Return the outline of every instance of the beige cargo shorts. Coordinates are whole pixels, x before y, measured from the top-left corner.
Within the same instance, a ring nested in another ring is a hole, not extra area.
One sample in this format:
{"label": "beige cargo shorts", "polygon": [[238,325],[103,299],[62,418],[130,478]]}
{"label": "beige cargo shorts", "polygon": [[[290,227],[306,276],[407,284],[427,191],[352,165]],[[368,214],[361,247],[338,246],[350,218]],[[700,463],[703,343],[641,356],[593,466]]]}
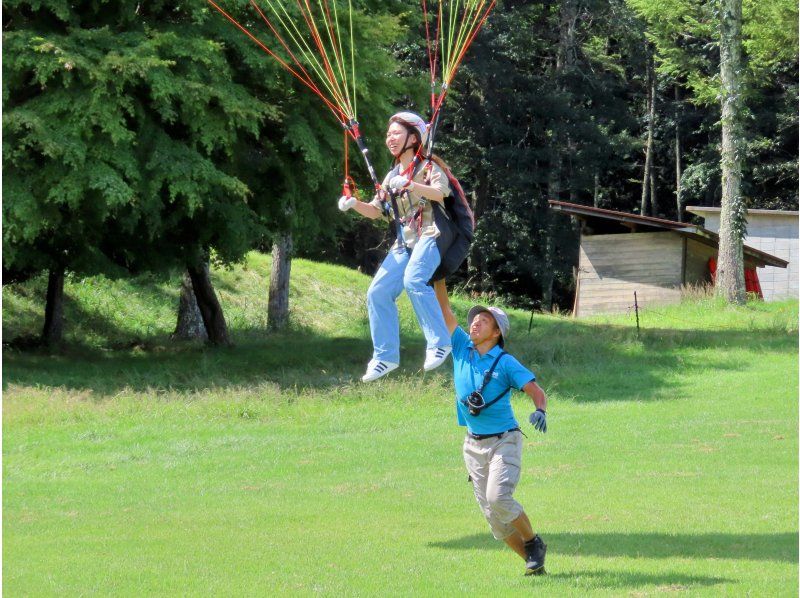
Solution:
{"label": "beige cargo shorts", "polygon": [[478,440],[473,438],[468,434],[465,438],[463,446],[463,455],[477,501],[496,539],[503,540],[516,531],[511,523],[523,513],[523,507],[512,497],[520,478],[523,437],[520,431],[505,432],[501,437],[495,437]]}

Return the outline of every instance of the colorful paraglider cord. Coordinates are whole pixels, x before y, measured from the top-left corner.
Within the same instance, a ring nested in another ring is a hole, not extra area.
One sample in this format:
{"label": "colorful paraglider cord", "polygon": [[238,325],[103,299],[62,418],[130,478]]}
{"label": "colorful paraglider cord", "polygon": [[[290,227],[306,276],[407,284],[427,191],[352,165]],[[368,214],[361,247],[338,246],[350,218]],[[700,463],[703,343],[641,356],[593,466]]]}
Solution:
{"label": "colorful paraglider cord", "polygon": [[[341,38],[338,0],[259,0],[269,9],[270,19],[254,0],[248,0],[286,56],[281,56],[213,0],[207,0],[210,5],[232,23],[259,47],[321,99],[359,148],[376,190],[382,189],[358,126],[355,67],[352,0],[347,0],[349,35],[349,56],[345,53]],[[464,55],[495,5],[496,0],[438,0],[436,33],[431,37],[427,0],[422,0],[431,80],[431,113],[428,139],[402,174],[412,180],[424,156],[428,161],[431,157],[442,105]],[[398,242],[405,247],[395,190],[389,191]],[[346,150],[343,194],[349,197],[355,192],[355,183],[350,175]],[[440,93],[436,95],[437,71],[441,73]]]}

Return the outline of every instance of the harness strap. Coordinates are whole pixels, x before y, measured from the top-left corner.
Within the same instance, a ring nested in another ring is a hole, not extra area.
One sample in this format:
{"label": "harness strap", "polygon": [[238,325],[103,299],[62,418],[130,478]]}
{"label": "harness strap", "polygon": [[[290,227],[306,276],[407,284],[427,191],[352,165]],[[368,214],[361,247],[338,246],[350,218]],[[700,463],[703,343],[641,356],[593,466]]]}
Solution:
{"label": "harness strap", "polygon": [[[406,252],[410,254],[411,252],[405,241],[403,230],[403,223],[400,217],[399,207],[398,207],[396,194],[390,190],[389,193],[391,205],[391,209],[393,213],[393,222],[397,239],[399,245],[404,248]],[[399,174],[399,167],[392,168],[391,174],[395,172],[396,169]]]}
{"label": "harness strap", "polygon": [[[422,226],[424,208],[428,201],[423,198],[421,198],[417,205],[417,209],[409,216],[400,220],[401,225],[407,223],[416,222],[416,228],[417,238],[420,238]],[[424,180],[424,185],[429,185],[432,177],[432,161],[428,160],[422,167],[426,172]],[[402,173],[408,175],[412,181],[416,174],[416,167],[412,173],[408,173],[408,169]],[[399,166],[392,170],[397,170],[397,174],[401,174]],[[392,204],[396,214],[400,214],[395,207],[395,204]],[[403,244],[405,247],[405,242],[403,238]],[[392,197],[393,201],[396,199]]]}
{"label": "harness strap", "polygon": [[[480,389],[476,389],[481,395],[491,379],[494,372],[500,360],[508,352],[502,351],[495,359],[491,367],[485,374]],[[484,403],[484,404],[480,409],[481,412],[497,402],[512,388],[508,387],[492,400]],[[461,399],[462,403],[466,404],[466,399]]]}
{"label": "harness strap", "polygon": [[482,411],[494,404],[502,398],[507,392],[511,390],[511,387],[508,387],[497,396],[497,397],[490,401],[485,403],[481,410]]}

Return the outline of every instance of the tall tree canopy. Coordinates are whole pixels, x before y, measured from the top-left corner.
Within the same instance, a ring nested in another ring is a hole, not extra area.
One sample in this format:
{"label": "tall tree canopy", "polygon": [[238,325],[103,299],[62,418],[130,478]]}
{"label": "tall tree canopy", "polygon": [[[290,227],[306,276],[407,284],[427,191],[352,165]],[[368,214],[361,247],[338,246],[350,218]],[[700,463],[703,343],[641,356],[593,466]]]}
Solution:
{"label": "tall tree canopy", "polygon": [[[332,239],[333,198],[341,184],[342,133],[337,124],[287,72],[201,0],[140,3],[120,1],[68,4],[55,0],[5,0],[4,11],[3,267],[6,281],[53,268],[80,273],[123,274],[130,271],[166,270],[204,262],[210,255],[222,264],[237,261],[253,246],[268,244],[271,231],[295,227],[303,239]],[[377,136],[390,101],[403,87],[398,68],[387,46],[401,35],[397,17],[364,3],[356,3],[357,58],[362,76],[359,81],[368,133]],[[229,10],[247,16],[247,3],[237,0]]]}

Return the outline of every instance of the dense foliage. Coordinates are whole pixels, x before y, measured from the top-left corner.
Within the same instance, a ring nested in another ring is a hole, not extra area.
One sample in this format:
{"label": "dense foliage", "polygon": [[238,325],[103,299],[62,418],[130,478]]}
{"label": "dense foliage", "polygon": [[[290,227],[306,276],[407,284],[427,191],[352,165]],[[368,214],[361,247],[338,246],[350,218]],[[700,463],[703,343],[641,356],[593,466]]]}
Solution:
{"label": "dense foliage", "polygon": [[[204,259],[210,253],[222,264],[237,261],[252,247],[269,243],[270,233],[292,226],[309,245],[334,236],[329,224],[340,176],[342,131],[322,106],[284,70],[202,1],[139,3],[127,1],[65,4],[57,1],[6,0],[4,12],[3,266],[8,279],[59,266],[78,273],[164,270]],[[390,52],[380,49],[400,33],[392,15],[357,13],[358,59],[365,72],[360,84],[368,122],[374,110],[387,111],[387,100],[400,88],[390,75],[395,68]],[[229,9],[244,12],[247,2],[233,2]]]}
{"label": "dense foliage", "polygon": [[[359,265],[368,272],[377,264],[382,229],[335,210],[342,174],[342,131],[320,102],[230,24],[199,0],[174,3],[117,1],[65,4],[57,0],[4,0],[3,264],[6,281],[60,265],[74,272],[126,272],[180,267],[209,252],[224,264],[238,260],[250,247],[268,247],[274,234],[291,229],[298,254]],[[475,244],[459,280],[471,289],[501,294],[517,305],[570,308],[578,234],[568,219],[548,212],[547,199],[558,199],[635,212],[641,209],[646,140],[652,128],[652,187],[646,209],[649,214],[679,219],[686,204],[718,205],[720,194],[719,144],[720,140],[718,16],[716,2],[636,0],[507,0],[499,3],[468,55],[445,106],[437,147],[471,194],[479,220]],[[743,191],[751,207],[798,209],[797,5],[789,0],[745,1],[744,19],[746,128]],[[396,107],[426,111],[424,35],[418,3],[355,1],[361,123],[379,171],[389,166],[382,142],[386,118]],[[351,168],[364,189],[369,181],[351,149]],[[229,9],[246,16],[247,1],[232,0]]]}
{"label": "dense foliage", "polygon": [[[473,50],[457,84],[460,93],[447,108],[442,142],[457,171],[472,189],[481,219],[468,270],[462,279],[472,288],[500,292],[520,304],[571,306],[572,268],[576,262],[577,234],[562,217],[547,214],[548,198],[640,213],[648,120],[647,59],[652,55],[655,65],[653,189],[646,214],[681,220],[685,205],[720,205],[719,51],[716,4],[689,0],[667,4],[650,0],[621,1],[563,0],[556,2],[505,2],[499,6]],[[749,115],[744,143],[744,194],[750,208],[797,209],[797,6],[784,0],[776,3],[745,2],[745,104]]]}

